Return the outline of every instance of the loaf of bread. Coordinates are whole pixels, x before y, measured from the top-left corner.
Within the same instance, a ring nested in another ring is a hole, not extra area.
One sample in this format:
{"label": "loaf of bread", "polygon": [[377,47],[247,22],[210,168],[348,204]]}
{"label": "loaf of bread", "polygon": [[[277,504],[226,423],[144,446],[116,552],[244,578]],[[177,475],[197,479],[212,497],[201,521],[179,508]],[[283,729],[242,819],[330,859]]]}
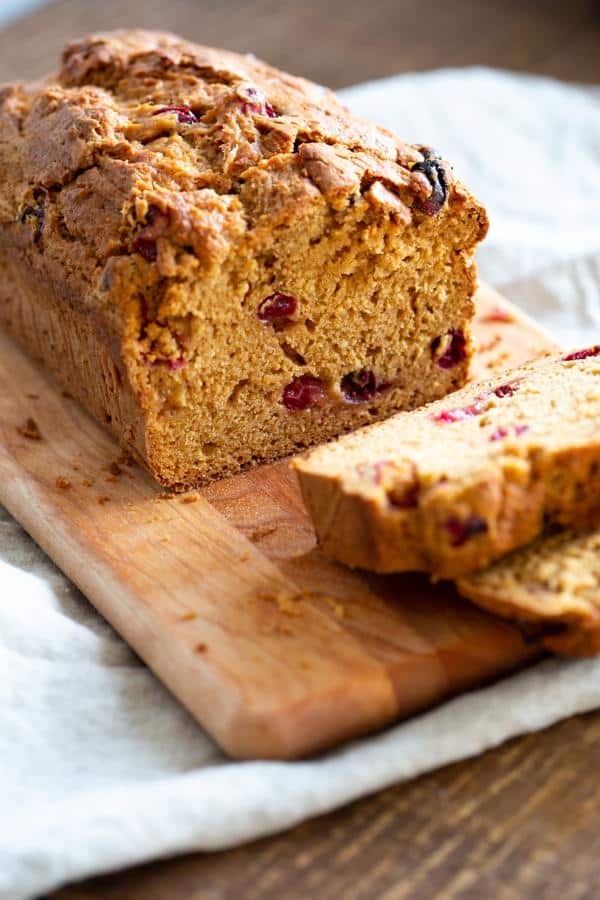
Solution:
{"label": "loaf of bread", "polygon": [[252,57],[200,47],[166,34],[127,30],[87,38],[66,47],[58,74],[29,86],[14,84],[0,91],[0,323],[35,356],[169,488],[185,487],[305,448],[404,408],[412,408],[461,386],[467,374],[475,281],[474,248],[487,229],[486,213],[433,150],[404,143],[389,132],[351,116],[329,91],[274,69]]}
{"label": "loaf of bread", "polygon": [[457,587],[462,594],[484,608],[505,617],[514,619],[533,637],[539,637],[549,650],[566,655],[585,656],[600,652],[600,529],[582,532],[562,531],[540,538],[525,548],[516,551],[482,571],[458,580]]}
{"label": "loaf of bread", "polygon": [[423,570],[449,579],[478,569],[540,535],[547,521],[582,530],[600,520],[600,345],[582,351],[546,358],[481,383],[473,384],[422,409],[396,416],[315,450],[296,463],[303,492],[325,554],[348,564],[379,572]]}

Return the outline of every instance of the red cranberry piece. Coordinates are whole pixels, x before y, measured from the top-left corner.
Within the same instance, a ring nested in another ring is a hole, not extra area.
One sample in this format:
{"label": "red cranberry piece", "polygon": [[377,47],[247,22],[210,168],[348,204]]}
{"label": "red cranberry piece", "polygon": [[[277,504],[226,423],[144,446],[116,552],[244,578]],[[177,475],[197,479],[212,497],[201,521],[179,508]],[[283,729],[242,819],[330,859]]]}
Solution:
{"label": "red cranberry piece", "polygon": [[497,398],[511,397],[519,388],[519,385],[517,384],[506,383],[495,388],[493,392]]}
{"label": "red cranberry piece", "polygon": [[384,469],[392,464],[390,460],[379,460],[372,464],[366,463],[360,463],[356,465],[356,470],[359,475],[372,481],[376,485],[380,485],[382,478]]}
{"label": "red cranberry piece", "polygon": [[346,401],[350,403],[355,403],[369,401],[373,399],[377,393],[378,387],[377,378],[372,370],[362,369],[357,371],[349,373],[342,378],[340,387]]}
{"label": "red cranberry piece", "polygon": [[563,361],[575,361],[600,356],[600,345],[595,345],[595,346],[571,353],[563,358]]}
{"label": "red cranberry piece", "polygon": [[247,100],[242,104],[242,109],[245,114],[257,114],[273,118],[277,117],[277,113],[266,97],[262,90],[254,87],[247,87],[242,89],[241,93]]}
{"label": "red cranberry piece", "polygon": [[462,362],[467,358],[467,340],[462,330],[458,329],[453,329],[448,332],[450,340],[446,349],[442,355],[437,360],[437,367],[444,369],[450,369]]}
{"label": "red cranberry piece", "polygon": [[269,323],[278,320],[287,320],[295,314],[297,307],[297,299],[292,295],[279,292],[275,292],[262,300],[257,310],[257,318],[263,323]]}
{"label": "red cranberry piece", "polygon": [[154,262],[157,258],[157,246],[155,240],[142,236],[138,236],[133,242],[133,250],[144,258],[147,262]]}
{"label": "red cranberry piece", "polygon": [[427,199],[416,198],[415,207],[427,216],[436,216],[442,209],[447,199],[449,186],[446,172],[442,160],[436,152],[429,148],[419,148],[424,158],[422,162],[418,162],[412,166],[412,171],[423,172],[431,186],[431,194]]}
{"label": "red cranberry piece", "polygon": [[451,546],[457,548],[463,546],[467,541],[476,536],[488,532],[488,523],[479,516],[472,515],[463,520],[453,516],[446,519],[444,526],[450,537],[450,542]]}
{"label": "red cranberry piece", "polygon": [[412,484],[401,494],[394,490],[388,491],[388,502],[394,507],[400,509],[410,509],[418,507],[419,495],[419,484]]}
{"label": "red cranberry piece", "polygon": [[468,418],[480,415],[484,410],[487,396],[483,395],[475,400],[473,404],[465,407],[447,410],[443,411],[432,416],[433,420],[445,424],[449,424],[463,421]]}
{"label": "red cranberry piece", "polygon": [[175,359],[170,359],[162,357],[155,357],[154,359],[150,359],[147,354],[144,354],[144,361],[147,366],[152,367],[159,365],[163,365],[167,367],[169,371],[175,372],[178,371],[186,365],[188,361],[182,356]]}
{"label": "red cranberry piece", "polygon": [[155,116],[163,114],[173,113],[176,114],[178,122],[182,124],[194,124],[198,122],[198,118],[192,110],[185,106],[166,106],[158,109],[151,115]]}
{"label": "red cranberry piece", "polygon": [[490,435],[489,440],[491,442],[495,442],[506,438],[512,433],[516,438],[529,430],[529,426],[525,424],[515,424],[507,427],[500,427]]}
{"label": "red cranberry piece", "polygon": [[302,411],[318,405],[326,399],[326,393],[323,383],[319,378],[309,375],[302,375],[293,379],[289,384],[284,387],[282,394],[282,403],[289,411]]}

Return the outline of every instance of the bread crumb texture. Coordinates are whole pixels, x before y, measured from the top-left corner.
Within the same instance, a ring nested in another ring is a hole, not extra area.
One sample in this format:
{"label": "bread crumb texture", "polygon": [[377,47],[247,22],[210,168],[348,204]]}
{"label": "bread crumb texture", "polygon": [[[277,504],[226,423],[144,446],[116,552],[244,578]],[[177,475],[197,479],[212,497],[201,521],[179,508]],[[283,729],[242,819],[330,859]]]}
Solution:
{"label": "bread crumb texture", "polygon": [[382,572],[414,570],[430,571],[437,577],[453,578],[478,569],[538,537],[548,523],[579,529],[593,527],[600,519],[600,347],[591,347],[574,353],[547,358],[469,386],[448,397],[416,411],[401,414],[313,451],[295,463],[322,548],[329,556],[355,566]]}
{"label": "bread crumb texture", "polygon": [[527,547],[511,554],[481,572],[464,577],[458,581],[458,588],[462,594],[490,611],[506,617],[516,619],[521,625],[534,626],[533,635],[539,637],[550,650],[567,655],[589,655],[600,651],[600,529],[581,532],[566,530],[542,537]]}
{"label": "bread crumb texture", "polygon": [[0,322],[48,366],[167,488],[192,486],[263,460],[276,458],[448,393],[465,382],[471,352],[470,327],[476,278],[472,252],[487,230],[485,211],[432,149],[403,142],[392,133],[351,115],[328,90],[277,70],[251,57],[194,45],[172,35],[142,31],[119,31],[83,39],[66,47],[58,73],[32,85],[13,84],[0,90]]}

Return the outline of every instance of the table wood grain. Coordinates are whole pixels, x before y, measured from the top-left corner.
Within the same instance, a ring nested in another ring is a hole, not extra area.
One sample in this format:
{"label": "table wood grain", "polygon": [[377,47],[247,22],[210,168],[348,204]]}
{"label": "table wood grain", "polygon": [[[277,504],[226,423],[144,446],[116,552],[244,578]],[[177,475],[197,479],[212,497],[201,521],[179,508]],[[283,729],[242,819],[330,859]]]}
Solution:
{"label": "table wood grain", "polygon": [[[52,900],[279,900],[344,898],[348,900],[489,900],[593,900],[600,893],[600,817],[597,780],[600,757],[600,713],[571,719],[544,732],[514,740],[497,750],[392,788],[283,834],[226,852],[185,857],[86,882],[55,893]],[[392,0],[299,2],[295,0],[93,0],[61,0],[0,32],[0,80],[41,75],[53,66],[64,41],[90,30],[135,25],[170,29],[209,44],[254,52],[278,65],[336,88],[370,78],[435,67],[484,64],[548,75],[568,80],[600,83],[600,5],[594,0]]]}

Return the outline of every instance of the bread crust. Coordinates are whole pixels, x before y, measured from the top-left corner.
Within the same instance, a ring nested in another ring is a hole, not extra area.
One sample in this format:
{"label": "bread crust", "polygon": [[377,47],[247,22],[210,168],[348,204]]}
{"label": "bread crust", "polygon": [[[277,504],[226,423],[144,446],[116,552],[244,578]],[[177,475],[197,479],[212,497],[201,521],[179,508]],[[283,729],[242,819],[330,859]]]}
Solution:
{"label": "bread crust", "polygon": [[[201,47],[167,34],[133,30],[87,37],[66,47],[59,72],[33,85],[12,85],[0,90],[0,266],[6,277],[0,288],[0,319],[25,348],[34,353],[166,486],[187,487],[300,449],[453,390],[466,380],[471,349],[469,333],[476,279],[472,253],[488,228],[485,211],[433,151],[403,142],[387,130],[353,117],[328,90],[278,71],[252,57]],[[323,399],[313,408],[291,414],[282,399],[287,387],[306,377],[318,380]],[[299,308],[290,321],[266,324],[256,318],[261,304],[276,292],[293,294]],[[437,362],[451,334],[461,334],[461,351],[448,367]],[[110,360],[121,380],[113,383],[102,360]],[[43,341],[50,319],[57,339]],[[350,400],[343,379],[351,378]]]}

